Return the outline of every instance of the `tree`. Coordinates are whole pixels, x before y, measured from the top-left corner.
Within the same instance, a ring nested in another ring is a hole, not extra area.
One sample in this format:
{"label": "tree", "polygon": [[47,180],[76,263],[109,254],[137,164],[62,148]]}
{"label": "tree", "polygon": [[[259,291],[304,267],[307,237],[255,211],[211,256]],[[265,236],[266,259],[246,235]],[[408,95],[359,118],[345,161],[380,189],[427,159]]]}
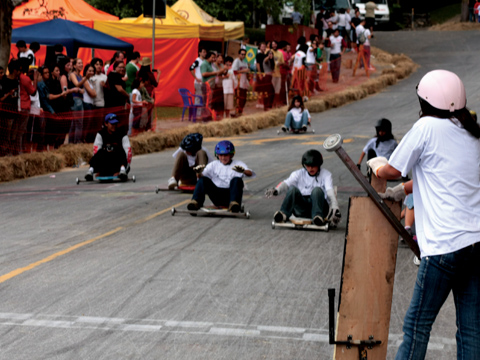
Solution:
{"label": "tree", "polygon": [[11,43],[12,25],[12,21],[13,11],[15,7],[21,4],[24,0],[0,0],[0,66],[6,68],[9,60],[10,54]]}
{"label": "tree", "polygon": [[119,17],[121,18],[130,17],[137,17],[143,13],[143,1],[139,0],[114,0],[116,1],[108,0],[84,0],[89,4],[98,9]]}

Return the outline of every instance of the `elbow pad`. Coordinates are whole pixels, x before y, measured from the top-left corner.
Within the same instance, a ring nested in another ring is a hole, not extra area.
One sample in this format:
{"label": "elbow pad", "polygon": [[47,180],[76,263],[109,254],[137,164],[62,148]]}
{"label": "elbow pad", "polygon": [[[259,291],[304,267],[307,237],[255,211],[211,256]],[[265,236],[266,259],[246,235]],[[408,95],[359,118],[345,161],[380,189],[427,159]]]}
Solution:
{"label": "elbow pad", "polygon": [[328,189],[327,192],[327,197],[330,204],[330,208],[339,208],[337,199],[333,189]]}
{"label": "elbow pad", "polygon": [[277,193],[280,194],[287,191],[288,189],[288,185],[284,182],[282,181],[281,183],[277,185],[275,189],[279,192]]}

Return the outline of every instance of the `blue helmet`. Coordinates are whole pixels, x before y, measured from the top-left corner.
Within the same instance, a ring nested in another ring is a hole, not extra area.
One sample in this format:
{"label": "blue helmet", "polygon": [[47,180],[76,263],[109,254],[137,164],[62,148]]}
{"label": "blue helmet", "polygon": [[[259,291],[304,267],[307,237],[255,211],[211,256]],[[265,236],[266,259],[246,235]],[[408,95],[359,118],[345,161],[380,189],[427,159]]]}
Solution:
{"label": "blue helmet", "polygon": [[235,153],[235,149],[234,144],[227,140],[223,140],[218,143],[215,147],[215,156],[218,157],[218,155],[226,155],[230,154],[233,156]]}

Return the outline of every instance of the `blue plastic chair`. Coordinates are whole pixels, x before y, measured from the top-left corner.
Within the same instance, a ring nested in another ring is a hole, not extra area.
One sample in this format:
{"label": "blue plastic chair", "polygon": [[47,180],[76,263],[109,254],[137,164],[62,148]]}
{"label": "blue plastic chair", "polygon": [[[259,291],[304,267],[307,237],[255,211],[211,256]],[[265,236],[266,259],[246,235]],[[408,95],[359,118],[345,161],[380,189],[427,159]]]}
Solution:
{"label": "blue plastic chair", "polygon": [[[203,97],[199,95],[192,94],[189,90],[184,88],[181,88],[178,90],[182,98],[184,107],[183,106],[182,117],[182,122],[184,119],[184,115],[187,108],[188,108],[189,112],[189,121],[197,122],[196,121],[197,108],[203,108],[204,106],[203,101]],[[195,98],[199,98],[200,102],[199,104],[195,104]]]}

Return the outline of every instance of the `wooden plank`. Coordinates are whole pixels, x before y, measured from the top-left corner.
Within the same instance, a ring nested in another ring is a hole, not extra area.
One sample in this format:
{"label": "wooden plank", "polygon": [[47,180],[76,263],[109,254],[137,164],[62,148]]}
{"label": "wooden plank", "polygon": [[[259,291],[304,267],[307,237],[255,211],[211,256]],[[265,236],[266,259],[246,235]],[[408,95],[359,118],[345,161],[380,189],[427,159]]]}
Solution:
{"label": "wooden plank", "polygon": [[[386,358],[390,317],[398,242],[398,234],[378,209],[369,197],[351,197],[350,199],[341,288],[337,320],[336,341],[346,341],[349,334],[355,340],[368,340],[370,335],[383,343],[368,350],[368,360],[382,360]],[[334,359],[340,360],[351,359],[359,359],[358,349],[355,345],[349,350],[343,345],[335,345]],[[401,203],[387,203],[396,216],[400,218]]]}

